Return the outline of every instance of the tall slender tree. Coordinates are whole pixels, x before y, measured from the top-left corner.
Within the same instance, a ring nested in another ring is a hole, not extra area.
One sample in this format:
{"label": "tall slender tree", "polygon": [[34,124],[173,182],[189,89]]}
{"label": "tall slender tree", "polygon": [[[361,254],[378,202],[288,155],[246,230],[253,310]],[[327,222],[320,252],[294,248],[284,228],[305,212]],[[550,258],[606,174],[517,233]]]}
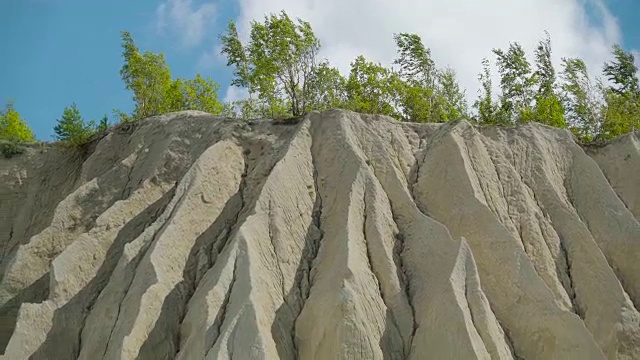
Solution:
{"label": "tall slender tree", "polygon": [[537,91],[535,97],[534,119],[538,122],[549,125],[562,128],[566,127],[564,112],[564,108],[556,89],[556,73],[552,63],[551,39],[549,33],[545,32],[545,38],[539,42],[535,52],[536,66],[536,70],[534,76],[537,87]]}
{"label": "tall slender tree", "polygon": [[438,87],[437,91],[438,97],[436,103],[440,114],[435,117],[441,122],[454,121],[469,118],[468,109],[465,92],[460,87],[457,81],[455,72],[452,68],[447,68],[438,72]]}
{"label": "tall slender tree", "polygon": [[494,49],[493,52],[497,57],[497,63],[501,78],[500,86],[502,91],[501,100],[501,112],[513,123],[521,123],[528,122],[534,119],[532,104],[534,99],[534,88],[535,78],[531,71],[531,66],[526,58],[524,50],[520,44],[516,42],[511,44],[506,52],[500,49]]}
{"label": "tall slender tree", "polygon": [[599,100],[597,87],[591,79],[588,73],[586,64],[582,59],[574,58],[563,58],[561,77],[562,81],[561,88],[561,97],[566,113],[566,119],[571,130],[583,141],[592,141],[601,132],[602,120],[601,113],[603,106]]}
{"label": "tall slender tree", "polygon": [[124,63],[120,72],[122,78],[125,83],[127,89],[132,91],[135,104],[135,109],[133,115],[134,120],[141,119],[146,117],[163,113],[167,111],[167,104],[165,100],[166,93],[171,84],[171,77],[170,70],[165,61],[164,55],[150,52],[141,53],[129,32],[124,31],[121,33]]}
{"label": "tall slender tree", "polygon": [[604,64],[603,71],[604,75],[611,81],[612,85],[604,90],[604,97],[607,106],[603,121],[602,130],[600,137],[604,139],[609,139],[634,130],[640,128],[640,87],[637,74],[638,72],[633,54],[624,50],[620,45],[615,44],[612,49],[613,61]]}
{"label": "tall slender tree", "polygon": [[394,60],[394,64],[399,66],[397,88],[397,102],[404,119],[410,121],[420,121],[443,122],[468,117],[466,98],[459,86],[454,71],[448,68],[443,70],[437,69],[429,48],[425,46],[418,34],[401,33],[394,36],[399,56]]}
{"label": "tall slender tree", "polygon": [[637,75],[638,69],[635,63],[635,59],[633,54],[624,50],[619,44],[614,44],[612,48],[612,54],[615,59],[611,62],[605,63],[603,69],[604,75],[614,84],[609,88],[615,93],[621,95],[627,93],[638,93],[639,89],[639,84]]}
{"label": "tall slender tree", "polygon": [[483,124],[494,124],[498,123],[496,104],[494,103],[492,91],[492,82],[491,77],[490,62],[488,58],[484,58],[482,61],[482,72],[478,74],[478,79],[481,83],[481,88],[479,91],[479,98],[474,103],[474,107],[477,111],[477,122]]}
{"label": "tall slender tree", "polygon": [[392,62],[399,67],[398,75],[400,81],[396,82],[396,92],[400,109],[406,121],[419,122],[434,121],[437,97],[436,90],[437,70],[431,55],[431,50],[424,45],[420,37],[416,34],[402,33],[393,35],[399,56]]}

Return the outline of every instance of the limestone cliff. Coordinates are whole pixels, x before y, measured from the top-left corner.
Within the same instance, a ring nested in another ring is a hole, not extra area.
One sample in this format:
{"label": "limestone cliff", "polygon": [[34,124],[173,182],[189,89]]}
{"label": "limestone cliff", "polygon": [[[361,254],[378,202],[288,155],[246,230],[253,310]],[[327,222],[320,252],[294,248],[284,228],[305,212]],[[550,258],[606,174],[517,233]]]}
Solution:
{"label": "limestone cliff", "polygon": [[631,133],[601,148],[580,148],[567,131],[535,124],[506,128],[477,128],[464,121],[445,124],[407,124],[384,117],[336,111],[309,114],[298,122],[232,121],[193,111],[168,114],[114,129],[81,154],[55,148],[35,149],[10,159],[0,159],[0,352],[8,359],[578,359],[640,359],[640,136]]}

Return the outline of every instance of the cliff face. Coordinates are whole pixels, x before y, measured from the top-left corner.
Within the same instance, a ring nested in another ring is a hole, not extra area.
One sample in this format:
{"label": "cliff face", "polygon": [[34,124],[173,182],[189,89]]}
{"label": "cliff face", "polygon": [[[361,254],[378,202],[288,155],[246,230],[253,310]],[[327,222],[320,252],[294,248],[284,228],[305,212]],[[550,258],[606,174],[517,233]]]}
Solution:
{"label": "cliff face", "polygon": [[181,112],[153,118],[112,131],[82,156],[51,149],[0,160],[0,347],[6,359],[401,359],[640,359],[640,137],[628,134],[603,148],[582,150],[566,131],[535,125],[506,128],[476,128],[465,122],[445,124],[405,124],[387,118],[339,111],[310,114],[295,124],[225,121],[200,112]]}

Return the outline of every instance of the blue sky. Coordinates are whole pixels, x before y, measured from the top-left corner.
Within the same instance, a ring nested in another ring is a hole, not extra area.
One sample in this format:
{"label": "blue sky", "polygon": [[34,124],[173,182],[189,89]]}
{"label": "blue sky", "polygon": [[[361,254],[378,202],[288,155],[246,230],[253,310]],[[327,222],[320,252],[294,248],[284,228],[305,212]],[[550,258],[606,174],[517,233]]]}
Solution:
{"label": "blue sky", "polygon": [[[250,0],[222,0],[211,2],[192,0],[144,1],[130,1],[116,0],[105,2],[70,0],[1,0],[0,5],[0,48],[4,49],[0,62],[0,105],[12,98],[17,109],[34,130],[38,139],[52,141],[53,127],[65,107],[75,101],[86,119],[97,119],[117,108],[129,112],[132,108],[131,94],[125,90],[119,75],[121,65],[120,30],[127,30],[131,32],[136,43],[141,49],[164,53],[174,77],[192,77],[198,72],[215,80],[221,85],[220,98],[224,98],[231,78],[231,72],[217,56],[218,36],[231,18],[255,17],[250,8],[254,3]],[[617,18],[625,49],[640,49],[640,2],[636,0],[607,0],[607,8]],[[265,7],[268,11],[289,10],[288,1],[264,0],[260,4],[272,3],[272,7]],[[330,39],[330,25],[320,32]],[[159,7],[165,2],[164,17],[160,16]],[[300,5],[295,4],[290,6],[295,14]],[[591,21],[596,24],[600,18],[591,15]],[[315,26],[314,18],[305,17]],[[329,41],[320,36],[326,46]],[[166,25],[162,30],[159,23]]]}
{"label": "blue sky", "polygon": [[219,12],[206,28],[202,43],[188,48],[170,30],[158,31],[156,10],[161,2],[153,1],[126,1],[120,0],[102,1],[60,0],[2,0],[0,4],[0,48],[4,49],[0,62],[0,101],[3,105],[9,99],[13,99],[16,108],[34,130],[38,139],[52,141],[53,127],[65,107],[75,101],[86,119],[99,119],[106,113],[110,118],[113,107],[131,112],[133,106],[130,93],[125,89],[119,75],[121,65],[120,30],[129,30],[139,48],[164,53],[173,76],[192,77],[198,72],[211,77],[226,87],[230,80],[230,71],[221,63],[202,64],[201,54],[213,51],[218,36],[224,29],[226,23],[236,10],[233,6],[218,7]]}
{"label": "blue sky", "polygon": [[618,19],[624,38],[623,45],[629,49],[640,49],[640,1],[636,0],[610,0],[609,5],[613,13]]}

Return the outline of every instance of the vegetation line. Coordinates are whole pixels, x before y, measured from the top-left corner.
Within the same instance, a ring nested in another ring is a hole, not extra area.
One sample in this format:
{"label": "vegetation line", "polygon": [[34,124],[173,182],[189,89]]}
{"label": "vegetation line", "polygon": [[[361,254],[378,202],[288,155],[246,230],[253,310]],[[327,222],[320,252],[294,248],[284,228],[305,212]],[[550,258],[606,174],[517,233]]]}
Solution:
{"label": "vegetation line", "polygon": [[[601,78],[591,79],[584,61],[577,58],[563,58],[559,77],[553,65],[551,37],[548,33],[539,41],[531,64],[522,46],[515,41],[506,49],[491,49],[500,75],[499,94],[493,94],[490,58],[482,60],[483,70],[478,76],[481,86],[478,98],[471,106],[467,105],[465,90],[459,87],[455,71],[448,67],[438,68],[428,48],[417,34],[401,33],[393,35],[397,48],[397,57],[390,69],[359,55],[352,63],[348,76],[344,76],[326,60],[319,60],[320,43],[308,22],[298,19],[294,21],[284,12],[266,15],[262,22],[253,20],[248,41],[242,44],[234,22],[230,21],[224,34],[220,36],[221,50],[233,72],[232,86],[245,89],[249,97],[236,101],[223,103],[218,99],[219,84],[198,74],[193,79],[173,78],[163,54],[139,50],[129,32],[121,32],[123,64],[120,74],[126,88],[132,92],[134,109],[130,115],[114,108],[113,116],[116,123],[134,122],[151,116],[182,110],[198,110],[228,118],[242,119],[298,117],[312,111],[339,108],[365,113],[386,115],[409,122],[445,122],[463,119],[479,124],[508,125],[536,122],[556,127],[570,129],[580,142],[588,143],[605,141],[640,128],[640,88],[633,54],[616,44],[612,49],[613,61],[603,64],[602,75],[610,82],[607,86]],[[94,133],[104,131],[112,125],[106,115],[100,121],[83,119],[76,104],[72,104],[64,109],[54,128],[56,141],[76,149],[90,141]],[[0,150],[8,157],[24,152],[21,143],[35,142],[34,133],[9,101],[0,115]]]}

